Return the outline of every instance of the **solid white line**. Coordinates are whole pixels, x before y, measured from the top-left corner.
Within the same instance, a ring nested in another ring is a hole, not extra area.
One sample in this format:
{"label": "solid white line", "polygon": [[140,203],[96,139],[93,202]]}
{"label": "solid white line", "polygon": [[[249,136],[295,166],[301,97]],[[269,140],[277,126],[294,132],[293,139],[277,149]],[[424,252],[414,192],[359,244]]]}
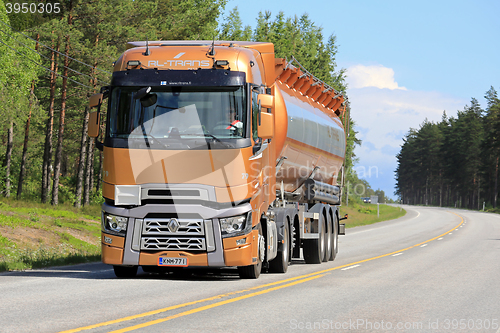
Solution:
{"label": "solid white line", "polygon": [[420,247],[425,247],[429,244],[424,244]]}
{"label": "solid white line", "polygon": [[348,270],[359,266],[361,265],[354,265],[352,266],[351,266],[341,269],[342,270]]}
{"label": "solid white line", "polygon": [[[383,227],[373,228],[369,229],[360,231],[349,232],[349,235],[352,235],[361,233],[369,231],[378,230],[379,230],[383,228],[390,227],[394,226],[391,224],[390,225],[382,226]],[[417,216],[414,217],[409,219],[408,221],[416,218],[419,217],[420,213],[421,212],[416,212],[418,213]]]}
{"label": "solid white line", "polygon": [[391,256],[398,256],[404,254],[401,252],[393,255]]}
{"label": "solid white line", "polygon": [[[24,272],[27,273],[31,273],[29,272],[36,273],[93,273],[97,271],[79,270],[64,270],[46,269],[35,269],[33,270],[28,270]],[[110,271],[112,270],[108,270],[106,271]]]}

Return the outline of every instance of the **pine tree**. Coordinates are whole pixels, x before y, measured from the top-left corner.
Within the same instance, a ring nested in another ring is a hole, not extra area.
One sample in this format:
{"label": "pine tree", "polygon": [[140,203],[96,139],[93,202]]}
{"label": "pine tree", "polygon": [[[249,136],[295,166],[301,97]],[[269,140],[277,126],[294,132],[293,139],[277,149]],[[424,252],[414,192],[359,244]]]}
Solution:
{"label": "pine tree", "polygon": [[29,49],[33,47],[35,43],[24,43],[24,45],[19,43],[13,31],[9,28],[10,22],[5,10],[4,0],[0,0],[0,19],[1,23],[0,44],[0,89],[2,96],[1,98],[0,113],[3,119],[2,125],[7,124],[8,127],[0,126],[0,130],[7,130],[7,137],[5,158],[2,165],[4,174],[1,179],[4,183],[4,196],[10,196],[11,187],[12,163],[14,144],[14,133],[15,125],[24,123],[28,117],[30,89],[32,81],[36,78],[37,71],[36,66],[32,63],[39,60],[38,56],[29,54]]}

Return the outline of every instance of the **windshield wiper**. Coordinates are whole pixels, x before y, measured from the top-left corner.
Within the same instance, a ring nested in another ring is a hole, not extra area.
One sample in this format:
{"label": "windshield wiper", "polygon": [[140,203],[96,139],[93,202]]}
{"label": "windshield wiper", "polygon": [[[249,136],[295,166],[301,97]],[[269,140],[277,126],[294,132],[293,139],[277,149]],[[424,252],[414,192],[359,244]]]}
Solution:
{"label": "windshield wiper", "polygon": [[205,133],[191,133],[187,134],[182,134],[180,135],[193,136],[199,136],[203,135],[205,137],[209,137],[213,139],[215,141],[220,143],[226,147],[229,148],[234,148],[234,146],[233,145],[222,141],[214,135],[213,134]]}
{"label": "windshield wiper", "polygon": [[[145,125],[142,125],[142,129],[143,129],[142,133],[146,139],[146,146],[147,144],[148,148],[151,148],[150,141],[151,141],[151,145],[155,143],[155,141],[166,148],[169,148],[170,146],[160,141],[159,139],[152,135],[148,133],[146,133],[144,126]],[[186,145],[188,149],[190,149],[189,145],[185,144],[180,138],[172,138]],[[153,139],[153,140],[149,140],[146,138],[149,137]]]}
{"label": "windshield wiper", "polygon": [[[143,133],[143,136],[144,134],[146,141],[146,146],[147,144],[148,148],[151,148],[151,145],[155,144],[155,141],[166,148],[170,148],[168,147],[170,146],[163,143],[157,138],[152,135],[147,133]],[[146,138],[150,137],[150,138],[154,140],[149,140]]]}

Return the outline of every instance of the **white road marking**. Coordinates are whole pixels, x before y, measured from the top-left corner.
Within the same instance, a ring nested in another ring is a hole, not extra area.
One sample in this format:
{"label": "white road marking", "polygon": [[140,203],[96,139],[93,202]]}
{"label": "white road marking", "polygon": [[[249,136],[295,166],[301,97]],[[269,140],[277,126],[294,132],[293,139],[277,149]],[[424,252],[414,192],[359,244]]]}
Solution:
{"label": "white road marking", "polygon": [[113,269],[93,270],[63,270],[45,269],[40,269],[36,270],[29,270],[24,272],[30,272],[57,273],[97,273],[108,272],[113,271]]}
{"label": "white road marking", "polygon": [[425,247],[429,244],[424,244],[420,247]]}
{"label": "white road marking", "polygon": [[404,254],[401,252],[399,253],[397,253],[391,256],[398,256]]}
{"label": "white road marking", "polygon": [[[377,230],[388,227],[392,227],[394,225],[387,225],[385,226],[364,230],[361,231],[349,232],[349,235],[352,235],[361,233],[369,231]],[[415,218],[419,217],[420,213],[421,212],[416,212],[418,213],[417,216],[414,217],[408,220],[416,219]]]}
{"label": "white road marking", "polygon": [[348,270],[359,266],[361,265],[354,265],[352,266],[351,266],[341,269],[342,270]]}
{"label": "white road marking", "polygon": [[451,231],[448,235],[452,235]]}
{"label": "white road marking", "polygon": [[438,240],[442,240],[443,238],[444,237],[440,237],[439,239],[438,237]]}

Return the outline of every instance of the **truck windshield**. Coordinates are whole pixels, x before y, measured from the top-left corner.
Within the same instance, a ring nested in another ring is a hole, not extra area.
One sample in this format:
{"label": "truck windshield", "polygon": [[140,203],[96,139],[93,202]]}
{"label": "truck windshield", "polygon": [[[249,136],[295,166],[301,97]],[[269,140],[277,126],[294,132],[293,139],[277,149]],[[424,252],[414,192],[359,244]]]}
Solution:
{"label": "truck windshield", "polygon": [[[109,125],[109,137],[114,138],[120,138],[129,139],[151,137],[157,139],[174,139],[211,138],[216,140],[223,139],[239,139],[248,137],[247,128],[246,94],[244,87],[152,87],[148,95],[139,100],[137,92],[143,87],[115,87],[112,91],[110,100]],[[145,98],[150,103],[144,103]]]}

